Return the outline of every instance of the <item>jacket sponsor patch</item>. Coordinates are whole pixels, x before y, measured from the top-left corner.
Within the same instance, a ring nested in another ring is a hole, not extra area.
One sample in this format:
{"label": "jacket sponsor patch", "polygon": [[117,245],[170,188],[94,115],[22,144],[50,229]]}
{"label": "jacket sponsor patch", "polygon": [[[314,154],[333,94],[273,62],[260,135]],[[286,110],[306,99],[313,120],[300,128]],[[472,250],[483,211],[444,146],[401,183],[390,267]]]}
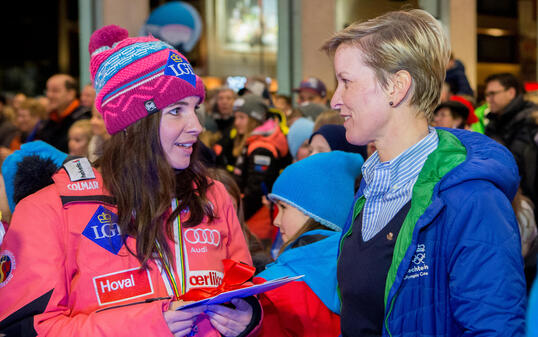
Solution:
{"label": "jacket sponsor patch", "polygon": [[82,233],[86,237],[98,245],[114,254],[117,254],[123,245],[123,239],[117,222],[119,217],[114,213],[102,206],[99,206]]}
{"label": "jacket sponsor patch", "polygon": [[201,270],[197,271],[189,271],[188,284],[190,288],[203,287],[217,287],[221,284],[224,275],[222,272],[211,270]]}
{"label": "jacket sponsor patch", "polygon": [[201,228],[187,228],[184,233],[184,240],[191,244],[196,244],[213,245],[217,247],[220,245],[221,236],[219,231],[215,229]]}
{"label": "jacket sponsor patch", "polygon": [[429,274],[429,267],[426,260],[427,259],[426,250],[426,244],[418,244],[409,269],[404,277],[404,280],[411,279],[428,276]]}
{"label": "jacket sponsor patch", "polygon": [[116,303],[152,294],[154,292],[149,271],[137,267],[132,269],[125,270],[94,277],[93,280],[97,298],[99,305],[104,305]]}
{"label": "jacket sponsor patch", "polygon": [[181,79],[196,87],[196,77],[193,70],[191,66],[186,59],[183,59],[180,55],[173,51],[170,51],[167,63],[164,71],[164,75],[173,76]]}
{"label": "jacket sponsor patch", "polygon": [[271,163],[271,158],[270,156],[260,155],[254,155],[254,164],[264,166],[269,166]]}
{"label": "jacket sponsor patch", "polygon": [[12,252],[8,250],[3,250],[5,251],[0,252],[0,288],[4,287],[13,277],[13,273],[15,269],[16,265],[14,256]]}
{"label": "jacket sponsor patch", "polygon": [[87,158],[78,158],[67,162],[63,164],[63,166],[68,174],[71,181],[75,182],[76,181],[91,179],[95,179],[96,178],[90,163]]}

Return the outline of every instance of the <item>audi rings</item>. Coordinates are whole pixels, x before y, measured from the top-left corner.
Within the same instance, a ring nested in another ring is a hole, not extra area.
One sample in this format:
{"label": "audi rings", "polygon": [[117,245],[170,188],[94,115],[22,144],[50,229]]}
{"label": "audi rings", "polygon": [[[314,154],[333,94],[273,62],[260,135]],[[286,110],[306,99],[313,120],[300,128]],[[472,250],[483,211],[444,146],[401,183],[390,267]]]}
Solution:
{"label": "audi rings", "polygon": [[218,247],[220,243],[220,233],[218,230],[212,229],[189,228],[184,232],[184,237],[186,241],[192,244],[198,244],[196,243],[204,244],[208,244],[213,245]]}

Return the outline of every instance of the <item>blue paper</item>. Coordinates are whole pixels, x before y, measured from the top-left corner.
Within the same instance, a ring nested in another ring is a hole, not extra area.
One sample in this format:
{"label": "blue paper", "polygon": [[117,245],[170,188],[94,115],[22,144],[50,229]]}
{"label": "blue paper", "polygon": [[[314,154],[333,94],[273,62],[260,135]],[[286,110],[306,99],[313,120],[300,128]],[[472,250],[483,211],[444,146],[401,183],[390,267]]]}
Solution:
{"label": "blue paper", "polygon": [[289,277],[287,276],[272,280],[259,284],[248,287],[230,291],[224,292],[213,297],[198,301],[187,304],[176,309],[177,310],[185,309],[201,305],[205,305],[220,304],[230,302],[234,298],[242,298],[255,295],[261,293],[272,290],[290,282],[297,280],[305,276],[300,274],[299,276]]}

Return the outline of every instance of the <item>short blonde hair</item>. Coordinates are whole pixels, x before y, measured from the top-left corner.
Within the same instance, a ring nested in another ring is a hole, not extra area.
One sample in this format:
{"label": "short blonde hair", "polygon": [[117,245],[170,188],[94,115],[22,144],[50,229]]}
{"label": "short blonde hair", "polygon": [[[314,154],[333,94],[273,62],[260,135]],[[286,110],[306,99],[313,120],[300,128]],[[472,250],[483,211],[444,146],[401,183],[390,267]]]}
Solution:
{"label": "short blonde hair", "polygon": [[343,125],[345,120],[344,119],[344,118],[340,116],[339,112],[334,110],[326,110],[316,117],[314,125],[313,130],[312,132],[316,132],[322,126],[328,124],[334,124]]}
{"label": "short blonde hair", "polygon": [[81,119],[83,120],[78,120],[74,122],[71,126],[69,130],[70,131],[73,129],[80,128],[83,133],[85,137],[88,141],[92,138],[93,134],[92,130],[91,121],[88,119]]}
{"label": "short blonde hair", "polygon": [[425,11],[417,9],[406,11],[393,11],[364,22],[356,22],[336,34],[321,46],[328,54],[333,54],[340,45],[345,44],[355,46],[364,53],[364,63],[375,71],[378,80],[382,87],[386,88],[389,76],[401,70],[409,72],[413,80],[413,84],[411,88],[410,103],[423,112],[428,120],[432,119],[434,109],[439,103],[441,88],[445,78],[446,70],[450,55],[450,47],[448,39],[442,26],[435,18]]}

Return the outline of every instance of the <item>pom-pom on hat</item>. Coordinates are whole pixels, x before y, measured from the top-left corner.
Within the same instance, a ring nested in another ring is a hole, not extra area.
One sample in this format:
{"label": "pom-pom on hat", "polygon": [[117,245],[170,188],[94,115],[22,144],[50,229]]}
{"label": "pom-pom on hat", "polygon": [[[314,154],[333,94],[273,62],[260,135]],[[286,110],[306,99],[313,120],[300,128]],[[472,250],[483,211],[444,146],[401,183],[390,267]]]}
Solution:
{"label": "pom-pom on hat", "polygon": [[358,154],[339,151],[315,154],[290,165],[282,172],[275,182],[269,197],[273,201],[281,201],[298,209],[321,224],[335,231],[341,231],[352,205],[354,197],[354,183],[356,178],[361,172],[361,167],[364,161],[362,157]]}
{"label": "pom-pom on hat", "polygon": [[202,80],[195,74],[187,59],[170,45],[151,36],[143,37],[129,38],[126,30],[118,26],[108,25],[94,32],[91,36],[89,46],[90,58],[90,72],[92,81],[97,93],[95,104],[97,109],[102,114],[108,133],[113,134],[122,130],[142,118],[158,111],[186,97],[197,96],[203,101],[205,92]]}

